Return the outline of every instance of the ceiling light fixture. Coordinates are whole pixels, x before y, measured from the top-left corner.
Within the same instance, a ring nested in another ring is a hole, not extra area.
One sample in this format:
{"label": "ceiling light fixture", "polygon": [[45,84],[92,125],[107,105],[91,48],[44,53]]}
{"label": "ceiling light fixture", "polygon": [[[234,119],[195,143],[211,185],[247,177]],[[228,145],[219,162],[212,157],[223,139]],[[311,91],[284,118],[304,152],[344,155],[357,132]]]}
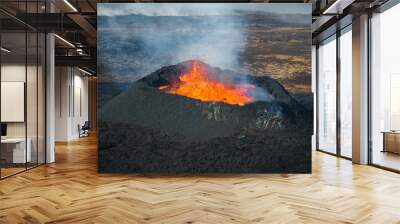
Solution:
{"label": "ceiling light fixture", "polygon": [[79,70],[84,73],[90,76],[94,75],[93,74],[79,67],[78,66],[78,70]]}
{"label": "ceiling light fixture", "polygon": [[83,49],[79,48],[77,48],[76,51],[78,55],[87,55],[84,51]]}
{"label": "ceiling light fixture", "polygon": [[67,4],[74,12],[78,12],[78,10],[67,0],[63,0],[65,4]]}
{"label": "ceiling light fixture", "polygon": [[1,47],[1,51],[3,51],[7,53],[10,53],[12,51],[4,47]]}
{"label": "ceiling light fixture", "polygon": [[341,0],[337,0],[325,10],[324,11],[322,14],[331,14],[332,9],[336,8],[338,4],[340,1]]}
{"label": "ceiling light fixture", "polygon": [[338,15],[343,13],[343,10],[353,3],[356,0],[337,0],[327,8],[322,14],[327,15],[331,14],[332,15]]}
{"label": "ceiling light fixture", "polygon": [[60,36],[56,34],[53,35],[58,38],[58,39],[62,41],[66,44],[73,48],[75,48],[75,45],[65,39]]}

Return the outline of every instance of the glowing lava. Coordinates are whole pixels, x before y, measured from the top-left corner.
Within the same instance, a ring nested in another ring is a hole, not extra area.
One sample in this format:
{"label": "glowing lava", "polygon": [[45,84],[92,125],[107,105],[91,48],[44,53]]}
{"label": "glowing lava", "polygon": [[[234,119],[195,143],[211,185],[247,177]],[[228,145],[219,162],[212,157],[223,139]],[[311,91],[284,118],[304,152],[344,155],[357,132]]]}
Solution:
{"label": "glowing lava", "polygon": [[223,102],[229,104],[242,106],[248,103],[254,101],[249,92],[256,87],[250,84],[227,84],[220,81],[214,80],[200,68],[198,62],[194,61],[190,69],[187,73],[181,74],[179,78],[179,82],[170,85],[157,87],[160,89],[170,94],[175,94],[185,96],[191,98],[197,99],[206,102]]}

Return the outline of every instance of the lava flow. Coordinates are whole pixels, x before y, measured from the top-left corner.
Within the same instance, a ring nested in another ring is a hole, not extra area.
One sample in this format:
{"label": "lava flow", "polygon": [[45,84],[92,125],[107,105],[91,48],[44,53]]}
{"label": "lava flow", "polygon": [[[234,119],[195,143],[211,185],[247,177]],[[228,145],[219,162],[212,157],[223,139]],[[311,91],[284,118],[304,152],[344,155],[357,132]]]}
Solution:
{"label": "lava flow", "polygon": [[206,102],[223,102],[229,104],[242,106],[254,100],[249,94],[250,90],[255,88],[255,86],[250,84],[227,84],[213,79],[204,71],[200,67],[200,65],[195,60],[192,64],[191,69],[187,73],[181,74],[179,78],[179,82],[170,85],[164,86],[160,86],[159,89],[164,91],[170,94],[175,94],[185,96],[191,98],[197,99]]}

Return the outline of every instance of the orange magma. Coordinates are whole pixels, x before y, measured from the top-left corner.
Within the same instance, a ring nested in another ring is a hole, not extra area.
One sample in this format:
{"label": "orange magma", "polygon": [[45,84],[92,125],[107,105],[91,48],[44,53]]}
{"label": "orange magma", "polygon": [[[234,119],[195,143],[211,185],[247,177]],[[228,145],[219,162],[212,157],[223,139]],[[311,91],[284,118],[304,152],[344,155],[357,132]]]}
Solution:
{"label": "orange magma", "polygon": [[223,102],[229,104],[242,106],[254,100],[249,94],[250,90],[255,88],[255,86],[250,84],[226,84],[210,78],[200,67],[198,63],[194,61],[190,70],[186,73],[182,74],[179,78],[179,82],[175,83],[171,85],[164,86],[160,86],[159,89],[167,92],[167,93],[180,95],[200,100],[206,102]]}

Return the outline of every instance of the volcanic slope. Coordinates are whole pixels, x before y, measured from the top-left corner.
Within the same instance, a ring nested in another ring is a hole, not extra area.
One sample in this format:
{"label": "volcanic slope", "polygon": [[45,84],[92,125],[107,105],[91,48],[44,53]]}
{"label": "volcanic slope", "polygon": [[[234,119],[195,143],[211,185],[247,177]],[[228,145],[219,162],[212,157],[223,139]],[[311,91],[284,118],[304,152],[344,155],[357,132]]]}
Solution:
{"label": "volcanic slope", "polygon": [[[224,70],[210,66],[200,61],[189,60],[178,64],[164,67],[133,83],[126,92],[119,95],[104,105],[99,112],[100,121],[112,125],[119,124],[139,126],[148,129],[152,129],[180,140],[201,141],[230,136],[239,136],[259,132],[282,130],[293,131],[301,130],[311,132],[312,124],[312,113],[297,102],[284,88],[279,82],[267,76],[255,76],[239,74],[229,70]],[[227,79],[232,83],[246,83],[255,86],[260,93],[254,94],[254,100],[242,106],[229,104],[222,102],[206,102],[196,99],[166,92],[160,87],[171,85],[179,81],[179,77],[190,70],[195,62],[203,71],[219,80]]]}

